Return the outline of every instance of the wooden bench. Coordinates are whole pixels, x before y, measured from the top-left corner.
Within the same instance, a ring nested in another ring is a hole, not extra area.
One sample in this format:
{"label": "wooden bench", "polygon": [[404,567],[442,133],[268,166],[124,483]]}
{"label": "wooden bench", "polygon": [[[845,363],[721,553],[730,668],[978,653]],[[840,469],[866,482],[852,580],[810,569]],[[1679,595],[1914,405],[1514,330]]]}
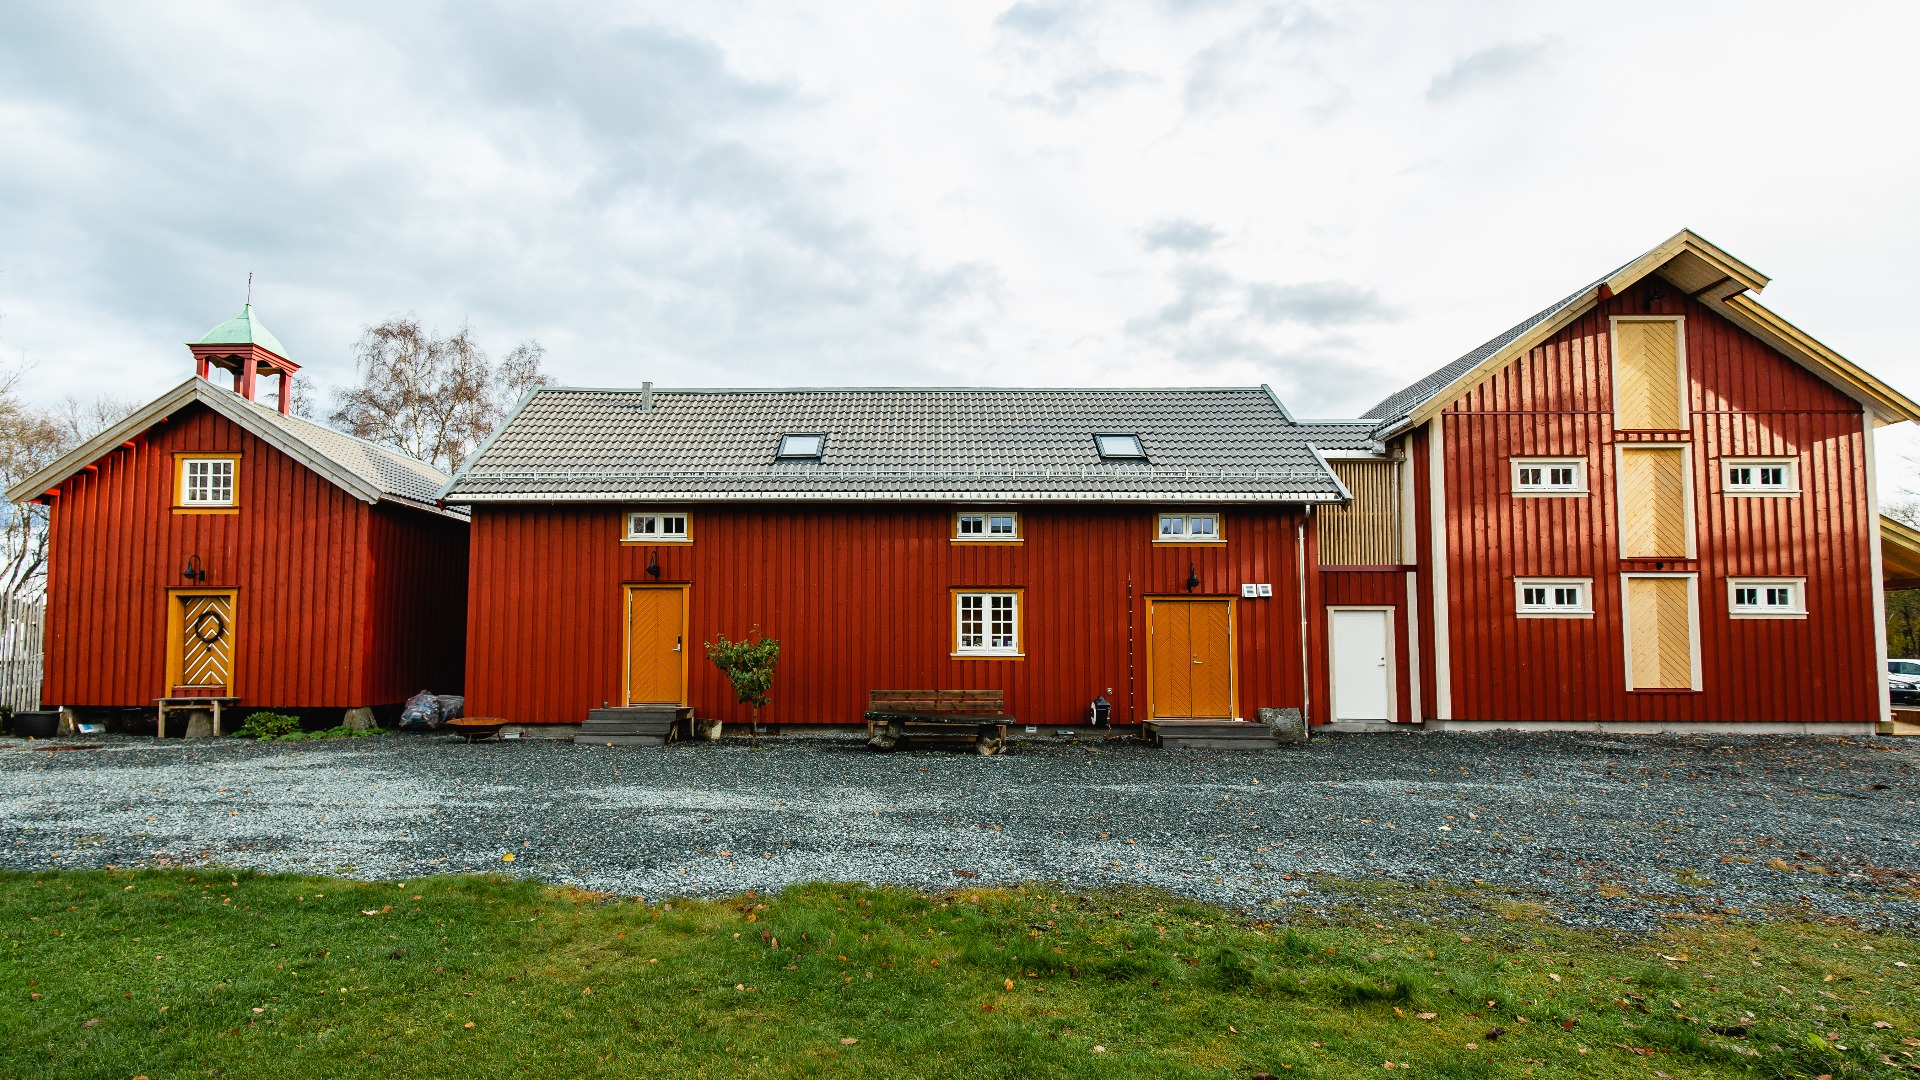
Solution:
{"label": "wooden bench", "polygon": [[972,739],[976,753],[987,757],[1001,752],[1005,745],[1007,725],[1016,719],[1005,714],[1004,691],[997,690],[871,690],[865,717],[868,722],[869,748],[890,752],[906,738],[951,742]]}

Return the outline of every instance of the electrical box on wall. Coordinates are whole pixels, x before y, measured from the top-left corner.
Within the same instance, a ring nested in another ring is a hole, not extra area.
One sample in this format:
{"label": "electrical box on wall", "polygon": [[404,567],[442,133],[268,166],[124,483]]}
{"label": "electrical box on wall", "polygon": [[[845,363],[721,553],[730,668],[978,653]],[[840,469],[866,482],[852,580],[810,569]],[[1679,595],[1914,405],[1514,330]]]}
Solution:
{"label": "electrical box on wall", "polygon": [[1268,598],[1272,597],[1273,593],[1271,584],[1262,583],[1257,586],[1259,597]]}
{"label": "electrical box on wall", "polygon": [[1272,597],[1273,593],[1271,584],[1263,583],[1246,583],[1241,585],[1240,594],[1242,598],[1249,598]]}

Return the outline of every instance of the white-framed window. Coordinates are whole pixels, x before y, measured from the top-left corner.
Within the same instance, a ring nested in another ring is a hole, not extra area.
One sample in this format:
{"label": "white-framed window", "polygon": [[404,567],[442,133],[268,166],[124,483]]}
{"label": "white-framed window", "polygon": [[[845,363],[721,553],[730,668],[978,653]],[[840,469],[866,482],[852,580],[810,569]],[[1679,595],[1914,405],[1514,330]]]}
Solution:
{"label": "white-framed window", "polygon": [[1163,513],[1158,516],[1156,541],[1173,543],[1182,542],[1217,543],[1225,541],[1220,526],[1220,516],[1215,513]]}
{"label": "white-framed window", "polygon": [[994,510],[990,511],[962,511],[956,514],[954,520],[954,540],[965,541],[1011,542],[1020,539],[1019,513],[1009,510]]}
{"label": "white-framed window", "polygon": [[690,541],[690,517],[684,512],[637,511],[626,514],[626,531],[623,539],[628,541],[673,543]]}
{"label": "white-framed window", "polygon": [[1593,617],[1592,596],[1592,582],[1590,578],[1515,578],[1516,614],[1522,618],[1589,618]]}
{"label": "white-framed window", "polygon": [[188,507],[227,507],[235,505],[235,474],[236,460],[232,457],[184,457],[180,464],[180,505]]}
{"label": "white-framed window", "polygon": [[1016,656],[1021,654],[1020,623],[1021,592],[1015,590],[995,591],[955,590],[955,655],[992,656]]}
{"label": "white-framed window", "polygon": [[1723,458],[1722,463],[1723,491],[1729,495],[1796,495],[1800,493],[1799,462],[1797,458]]}
{"label": "white-framed window", "polygon": [[1588,493],[1588,472],[1586,458],[1511,458],[1510,462],[1513,494],[1517,496],[1553,496],[1584,495]]}
{"label": "white-framed window", "polygon": [[1735,618],[1806,618],[1804,578],[1732,578],[1728,580],[1729,614]]}

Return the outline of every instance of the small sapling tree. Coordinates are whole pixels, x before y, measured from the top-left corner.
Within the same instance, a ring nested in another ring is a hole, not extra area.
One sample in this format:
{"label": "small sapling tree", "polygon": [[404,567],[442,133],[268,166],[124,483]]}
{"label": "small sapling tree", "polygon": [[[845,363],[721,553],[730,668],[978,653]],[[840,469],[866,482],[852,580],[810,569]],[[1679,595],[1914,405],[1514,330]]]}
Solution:
{"label": "small sapling tree", "polygon": [[722,634],[716,642],[703,643],[708,658],[730,681],[739,703],[748,704],[752,711],[750,742],[757,747],[758,710],[769,703],[772,681],[780,650],[779,641],[761,636],[757,627],[745,638],[735,643]]}

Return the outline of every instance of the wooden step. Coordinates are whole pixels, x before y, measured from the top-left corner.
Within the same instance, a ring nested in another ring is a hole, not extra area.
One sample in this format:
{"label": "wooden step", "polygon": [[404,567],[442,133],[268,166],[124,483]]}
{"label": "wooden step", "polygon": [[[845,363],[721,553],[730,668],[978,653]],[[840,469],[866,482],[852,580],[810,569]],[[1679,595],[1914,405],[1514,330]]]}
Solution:
{"label": "wooden step", "polygon": [[668,706],[590,709],[586,721],[574,736],[576,743],[607,745],[649,746],[665,745],[673,737],[678,721],[691,715],[691,710]]}
{"label": "wooden step", "polygon": [[1177,749],[1241,749],[1246,750],[1276,748],[1281,745],[1277,737],[1263,724],[1245,721],[1187,720],[1148,721],[1145,727],[1159,747]]}

